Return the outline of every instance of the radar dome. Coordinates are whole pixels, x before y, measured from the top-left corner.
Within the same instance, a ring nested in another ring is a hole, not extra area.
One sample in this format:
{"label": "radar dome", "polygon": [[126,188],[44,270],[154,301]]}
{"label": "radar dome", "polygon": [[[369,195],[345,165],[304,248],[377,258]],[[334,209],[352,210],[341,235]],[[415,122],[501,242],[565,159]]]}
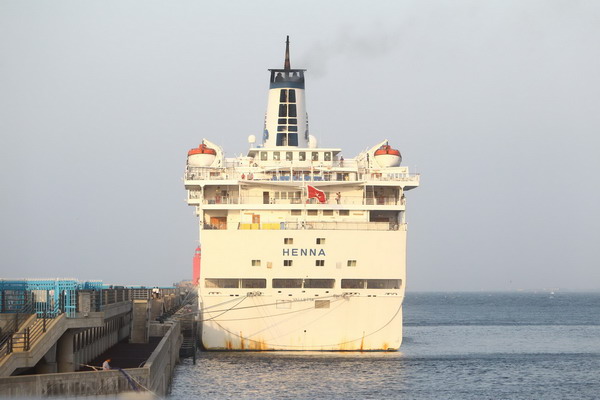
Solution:
{"label": "radar dome", "polygon": [[248,143],[253,144],[256,142],[256,138],[255,135],[249,135],[248,138]]}
{"label": "radar dome", "polygon": [[309,135],[308,143],[308,147],[311,148],[317,148],[317,140],[315,136]]}

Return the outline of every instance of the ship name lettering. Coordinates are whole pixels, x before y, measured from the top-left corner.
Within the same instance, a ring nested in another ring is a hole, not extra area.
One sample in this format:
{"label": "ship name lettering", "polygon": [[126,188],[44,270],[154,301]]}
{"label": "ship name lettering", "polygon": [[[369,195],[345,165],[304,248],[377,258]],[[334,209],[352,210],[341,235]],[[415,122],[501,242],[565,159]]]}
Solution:
{"label": "ship name lettering", "polygon": [[283,256],[290,256],[294,257],[299,256],[317,256],[321,257],[322,256],[326,256],[324,249],[304,248],[285,248],[287,249],[283,249]]}

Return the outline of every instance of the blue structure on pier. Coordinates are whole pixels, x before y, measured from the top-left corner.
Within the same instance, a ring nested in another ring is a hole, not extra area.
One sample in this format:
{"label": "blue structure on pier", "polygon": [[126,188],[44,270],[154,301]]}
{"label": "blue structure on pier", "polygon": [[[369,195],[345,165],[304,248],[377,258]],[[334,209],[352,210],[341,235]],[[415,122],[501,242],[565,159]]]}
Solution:
{"label": "blue structure on pier", "polygon": [[0,279],[0,313],[13,313],[34,312],[41,316],[45,315],[53,317],[61,313],[66,313],[69,317],[75,314],[77,307],[77,290],[83,290],[98,291],[100,296],[102,295],[102,289],[108,288],[100,281],[89,281],[83,282],[73,279],[42,279],[8,280]]}

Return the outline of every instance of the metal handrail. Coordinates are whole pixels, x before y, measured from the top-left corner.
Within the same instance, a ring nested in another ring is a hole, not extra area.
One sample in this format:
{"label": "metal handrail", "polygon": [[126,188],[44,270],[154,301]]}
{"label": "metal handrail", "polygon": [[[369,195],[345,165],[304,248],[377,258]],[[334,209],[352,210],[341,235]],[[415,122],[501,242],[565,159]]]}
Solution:
{"label": "metal handrail", "polygon": [[31,297],[23,306],[14,313],[15,318],[10,320],[4,327],[2,334],[0,337],[0,357],[10,353],[13,351],[13,335],[17,333],[21,324],[22,323],[27,320],[28,317],[23,319],[20,318],[20,315],[25,315],[29,316],[35,313],[34,307],[34,303]]}
{"label": "metal handrail", "polygon": [[49,320],[53,320],[55,315],[52,313],[44,313],[42,318],[36,319],[34,323],[19,332],[15,332],[6,340],[4,348],[0,347],[0,357],[13,352],[16,350],[29,351],[34,343],[45,333],[46,333],[49,326]]}

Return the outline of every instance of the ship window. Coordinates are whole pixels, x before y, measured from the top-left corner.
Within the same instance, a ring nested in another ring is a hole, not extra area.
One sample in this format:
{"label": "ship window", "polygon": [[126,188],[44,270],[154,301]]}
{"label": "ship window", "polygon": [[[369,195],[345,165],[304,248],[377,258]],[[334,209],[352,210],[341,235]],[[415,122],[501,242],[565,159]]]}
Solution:
{"label": "ship window", "polygon": [[295,103],[296,101],[296,94],[294,89],[290,89],[289,92],[289,99],[288,99],[290,103]]}
{"label": "ship window", "polygon": [[306,152],[299,152],[299,161],[305,161],[306,159]]}
{"label": "ship window", "polygon": [[291,210],[291,215],[296,216],[302,215],[301,214],[301,210]]}
{"label": "ship window", "polygon": [[297,124],[297,119],[291,119],[291,117],[288,121],[288,124],[295,125]]}
{"label": "ship window", "polygon": [[301,288],[302,286],[302,279],[273,279],[272,282],[272,287],[275,288]]}
{"label": "ship window", "polygon": [[326,239],[324,238],[317,238],[316,240],[316,244],[321,245],[325,244],[326,243]]}
{"label": "ship window", "polygon": [[333,210],[323,210],[323,216],[333,216]]}
{"label": "ship window", "polygon": [[293,263],[293,260],[284,260],[283,262],[283,266],[286,267],[291,267]]}
{"label": "ship window", "polygon": [[344,289],[364,289],[365,287],[366,281],[363,279],[342,279],[341,284],[341,288]]}
{"label": "ship window", "polygon": [[304,282],[304,288],[332,288],[334,287],[335,279],[305,279]]}
{"label": "ship window", "polygon": [[284,125],[281,125],[277,126],[277,131],[280,132],[285,132],[286,130],[286,126]]}
{"label": "ship window", "polygon": [[293,244],[293,238],[284,238],[284,244]]}
{"label": "ship window", "polygon": [[288,90],[284,89],[283,88],[280,92],[280,103],[285,103],[287,102],[287,98]]}
{"label": "ship window", "polygon": [[288,161],[292,161],[293,159],[293,153],[291,152],[286,152],[286,160]]}
{"label": "ship window", "polygon": [[267,161],[268,157],[268,153],[266,152],[261,152],[261,156],[260,157],[262,161]]}
{"label": "ship window", "polygon": [[286,133],[277,133],[276,140],[276,145],[279,146],[286,146],[288,145],[287,142],[288,141]]}
{"label": "ship window", "polygon": [[318,210],[307,210],[307,215],[312,216],[317,216],[318,214]]}
{"label": "ship window", "polygon": [[314,161],[318,161],[319,159],[319,157],[318,152],[312,152],[311,156],[311,160]]}
{"label": "ship window", "polygon": [[349,216],[349,210],[339,210],[339,216]]}
{"label": "ship window", "polygon": [[347,262],[347,266],[350,267],[356,267],[357,263],[357,261],[355,260],[348,260]]}
{"label": "ship window", "polygon": [[278,120],[278,124],[283,125],[287,124],[287,119],[285,118],[279,118]]}
{"label": "ship window", "polygon": [[241,287],[244,288],[266,288],[266,279],[242,279],[241,282]]}
{"label": "ship window", "polygon": [[330,308],[330,300],[315,300],[315,308],[322,308],[326,309]]}
{"label": "ship window", "polygon": [[324,155],[324,161],[331,161],[331,152],[325,152]]}
{"label": "ship window", "polygon": [[205,281],[205,287],[208,288],[239,288],[239,279],[218,279],[206,278]]}
{"label": "ship window", "polygon": [[273,160],[278,161],[280,160],[280,153],[278,152],[273,152]]}
{"label": "ship window", "polygon": [[[288,134],[289,144],[287,145],[292,146],[298,146],[298,137],[297,133],[290,133]],[[289,127],[290,129],[294,127]]]}
{"label": "ship window", "polygon": [[285,104],[280,104],[279,109],[279,117],[287,117],[287,105]]}
{"label": "ship window", "polygon": [[296,132],[298,131],[298,127],[296,126],[288,126],[288,131],[291,132]]}
{"label": "ship window", "polygon": [[297,112],[296,105],[294,104],[289,104],[289,109],[288,113],[289,117],[297,117]]}
{"label": "ship window", "polygon": [[251,263],[252,266],[261,266],[261,260],[252,260]]}
{"label": "ship window", "polygon": [[315,262],[315,266],[321,267],[325,265],[325,260],[316,260]]}
{"label": "ship window", "polygon": [[402,281],[399,279],[368,279],[367,282],[367,289],[400,289]]}

